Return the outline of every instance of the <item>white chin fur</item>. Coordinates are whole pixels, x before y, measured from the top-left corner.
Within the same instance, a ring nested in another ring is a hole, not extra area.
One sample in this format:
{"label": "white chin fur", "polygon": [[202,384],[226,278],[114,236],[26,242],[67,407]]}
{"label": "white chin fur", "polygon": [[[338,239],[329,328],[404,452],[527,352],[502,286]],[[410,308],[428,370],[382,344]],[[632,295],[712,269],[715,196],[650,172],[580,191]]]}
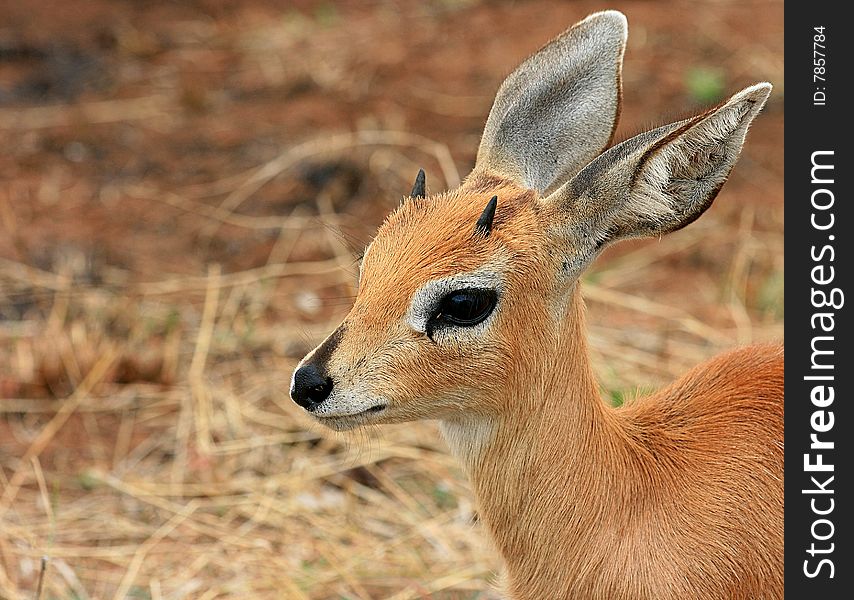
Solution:
{"label": "white chin fur", "polygon": [[320,418],[345,417],[354,417],[366,412],[377,407],[384,407],[388,405],[389,401],[383,398],[373,396],[368,394],[349,391],[342,391],[334,389],[329,397],[324,401],[320,405],[316,410],[312,411],[313,415]]}

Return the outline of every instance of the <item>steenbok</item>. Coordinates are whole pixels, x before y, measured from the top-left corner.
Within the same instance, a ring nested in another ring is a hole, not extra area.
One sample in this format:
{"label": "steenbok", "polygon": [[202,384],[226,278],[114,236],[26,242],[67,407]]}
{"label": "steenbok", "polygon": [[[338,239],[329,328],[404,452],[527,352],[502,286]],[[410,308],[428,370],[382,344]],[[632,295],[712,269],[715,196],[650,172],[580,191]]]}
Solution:
{"label": "steenbok", "polygon": [[323,424],[338,431],[373,424],[435,418],[470,479],[485,526],[505,562],[505,592],[513,599],[731,599],[783,598],[783,347],[755,346],[732,351],[700,365],[663,390],[615,409],[601,398],[588,355],[579,277],[604,247],[627,237],[658,237],[692,223],[710,206],[738,158],[748,128],[771,92],[768,83],[752,85],[706,113],[648,131],[609,148],[620,110],[622,59],[627,36],[626,18],[609,10],[587,17],[526,60],[502,83],[486,123],[474,169],[457,190],[427,196],[422,171],[409,198],[387,219],[364,254],[356,303],[339,327],[298,364],[290,391],[293,400]]}

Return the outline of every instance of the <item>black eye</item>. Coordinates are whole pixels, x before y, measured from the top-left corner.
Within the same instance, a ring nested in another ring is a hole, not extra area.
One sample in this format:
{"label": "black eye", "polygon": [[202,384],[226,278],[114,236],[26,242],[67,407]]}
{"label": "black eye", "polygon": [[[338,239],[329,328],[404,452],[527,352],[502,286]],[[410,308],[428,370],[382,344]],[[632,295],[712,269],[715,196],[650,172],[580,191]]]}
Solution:
{"label": "black eye", "polygon": [[486,319],[492,312],[497,302],[497,294],[494,290],[486,289],[463,289],[449,293],[441,300],[436,314],[432,320],[435,322],[467,327],[476,325]]}

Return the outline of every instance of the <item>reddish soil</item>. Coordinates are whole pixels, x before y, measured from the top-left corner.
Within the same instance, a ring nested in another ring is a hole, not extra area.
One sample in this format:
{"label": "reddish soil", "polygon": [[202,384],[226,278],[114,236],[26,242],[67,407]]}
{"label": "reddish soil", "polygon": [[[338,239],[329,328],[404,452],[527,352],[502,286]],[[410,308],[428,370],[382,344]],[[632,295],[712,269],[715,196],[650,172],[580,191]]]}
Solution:
{"label": "reddish soil", "polygon": [[[87,257],[92,272],[106,265],[126,270],[132,279],[151,280],[170,274],[202,274],[206,262],[219,261],[227,271],[264,265],[277,232],[247,233],[229,225],[205,236],[201,219],[151,198],[135,198],[127,188],[179,192],[247,172],[303,140],[363,128],[386,128],[417,133],[448,146],[461,174],[472,164],[477,138],[499,79],[520,59],[582,15],[601,7],[601,2],[453,2],[337,3],[209,0],[193,2],[7,2],[0,10],[0,141],[7,150],[0,156],[7,234],[0,237],[0,255],[47,270],[57,270],[63,254],[76,251]],[[748,149],[729,191],[747,195],[760,206],[780,203],[782,154],[782,13],[774,3],[676,3],[636,2],[625,4],[631,31],[624,72],[625,103],[619,134],[624,137],[641,128],[701,108],[685,81],[699,70],[720,69],[722,90],[729,93],[758,79],[778,79],[778,88],[751,134]],[[329,159],[307,161],[262,188],[238,208],[243,215],[283,215],[313,211],[316,194],[331,189],[333,207],[364,221],[364,238],[410,183],[386,165],[366,166],[360,153],[344,153]],[[425,165],[433,191],[445,187],[435,162],[417,152],[405,152],[412,166]],[[759,228],[779,228],[763,211],[757,215]]]}

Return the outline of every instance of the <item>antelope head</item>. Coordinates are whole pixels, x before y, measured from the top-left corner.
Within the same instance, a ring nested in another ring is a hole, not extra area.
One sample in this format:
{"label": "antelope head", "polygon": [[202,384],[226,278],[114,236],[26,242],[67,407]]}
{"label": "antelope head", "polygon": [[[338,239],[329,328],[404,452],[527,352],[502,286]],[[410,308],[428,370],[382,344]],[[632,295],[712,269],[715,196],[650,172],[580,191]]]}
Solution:
{"label": "antelope head", "polygon": [[474,169],[458,189],[435,195],[427,195],[423,172],[419,174],[411,194],[383,224],[364,255],[355,305],[337,329],[301,361],[292,378],[291,397],[320,422],[338,431],[368,424],[434,419],[450,421],[476,416],[500,416],[513,403],[530,403],[532,411],[551,370],[562,368],[560,348],[568,335],[584,335],[566,328],[577,316],[577,280],[606,244],[629,237],[661,235],[679,229],[700,216],[711,204],[738,157],[748,127],[764,103],[772,86],[763,83],[744,89],[714,110],[640,134],[610,148],[620,110],[622,61],[627,35],[626,17],[615,11],[595,13],[566,31],[521,64],[501,85],[485,126]]}

